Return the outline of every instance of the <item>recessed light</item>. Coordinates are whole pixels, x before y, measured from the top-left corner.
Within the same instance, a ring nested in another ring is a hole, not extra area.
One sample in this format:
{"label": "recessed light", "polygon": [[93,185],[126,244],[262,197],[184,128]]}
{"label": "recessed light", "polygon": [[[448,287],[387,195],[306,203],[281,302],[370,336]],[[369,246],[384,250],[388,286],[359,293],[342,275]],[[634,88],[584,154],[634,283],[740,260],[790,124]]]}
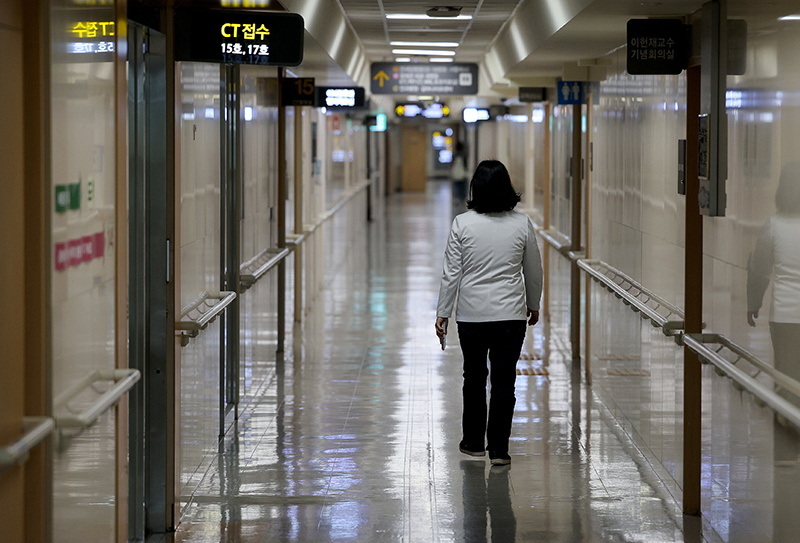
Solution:
{"label": "recessed light", "polygon": [[441,58],[435,57],[437,58],[430,58],[429,61],[432,62],[452,62],[455,60],[452,58]]}
{"label": "recessed light", "polygon": [[786,21],[795,21],[800,20],[800,14],[791,14],[793,15],[789,15],[782,17],[781,17],[777,20]]}
{"label": "recessed light", "polygon": [[395,62],[400,63],[412,62],[410,57],[397,57],[399,58],[395,58]]}
{"label": "recessed light", "polygon": [[410,49],[393,49],[392,53],[396,55],[411,55],[434,56],[455,56],[455,52],[453,51],[434,50]]}
{"label": "recessed light", "polygon": [[394,46],[419,47],[458,47],[460,43],[454,42],[427,42],[419,41],[421,42],[405,41],[391,41],[389,45]]}

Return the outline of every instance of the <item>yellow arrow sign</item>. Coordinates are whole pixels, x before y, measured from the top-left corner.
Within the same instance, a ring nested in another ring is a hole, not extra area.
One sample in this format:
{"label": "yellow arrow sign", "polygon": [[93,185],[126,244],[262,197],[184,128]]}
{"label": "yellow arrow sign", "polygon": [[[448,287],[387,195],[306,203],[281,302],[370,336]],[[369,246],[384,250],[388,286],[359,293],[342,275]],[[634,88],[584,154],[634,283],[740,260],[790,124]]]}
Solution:
{"label": "yellow arrow sign", "polygon": [[373,80],[378,80],[379,82],[379,86],[382,88],[384,85],[385,81],[387,81],[391,78],[382,70],[376,74],[373,78]]}

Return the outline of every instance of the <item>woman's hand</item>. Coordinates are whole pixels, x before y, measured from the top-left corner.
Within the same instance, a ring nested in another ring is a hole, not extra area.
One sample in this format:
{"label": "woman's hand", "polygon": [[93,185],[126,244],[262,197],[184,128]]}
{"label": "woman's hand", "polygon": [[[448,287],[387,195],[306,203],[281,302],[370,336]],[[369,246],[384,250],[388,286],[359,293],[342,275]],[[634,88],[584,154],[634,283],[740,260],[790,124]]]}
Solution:
{"label": "woman's hand", "polygon": [[532,326],[539,322],[539,311],[537,310],[532,310],[528,308],[527,310],[527,314],[529,318],[528,321],[528,325]]}
{"label": "woman's hand", "polygon": [[757,319],[759,315],[759,311],[748,311],[747,314],[747,320],[748,324],[752,327],[755,327],[756,325],[755,319]]}
{"label": "woman's hand", "polygon": [[436,334],[440,341],[443,339],[446,334],[445,329],[448,323],[449,319],[440,317],[437,317],[435,325]]}

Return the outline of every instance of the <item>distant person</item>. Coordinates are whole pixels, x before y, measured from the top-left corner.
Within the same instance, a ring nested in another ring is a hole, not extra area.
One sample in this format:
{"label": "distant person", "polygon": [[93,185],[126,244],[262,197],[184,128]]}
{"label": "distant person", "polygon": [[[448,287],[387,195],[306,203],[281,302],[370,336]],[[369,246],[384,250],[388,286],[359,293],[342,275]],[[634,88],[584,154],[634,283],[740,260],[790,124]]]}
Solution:
{"label": "distant person", "polygon": [[464,206],[467,196],[467,188],[469,175],[466,164],[466,153],[464,145],[458,141],[453,155],[450,172],[452,184],[452,191],[454,203],[457,207]]}
{"label": "distant person", "polygon": [[749,325],[755,327],[765,292],[771,279],[773,284],[769,323],[774,355],[775,368],[796,380],[800,380],[800,162],[789,162],[782,169],[775,198],[777,213],[768,220],[762,228],[748,264],[747,296],[748,302],[747,318]]}
{"label": "distant person", "polygon": [[[526,215],[513,211],[521,196],[513,188],[507,168],[500,161],[489,160],[479,163],[470,183],[470,199],[466,202],[469,210],[454,219],[446,246],[435,328],[440,341],[444,341],[448,323],[458,296],[456,319],[463,358],[463,403],[461,452],[473,456],[484,456],[487,443],[491,464],[496,465],[510,464],[508,448],[515,402],[516,367],[526,332],[526,317],[530,326],[538,322],[543,279],[541,260],[532,222]],[[487,354],[491,365],[491,395],[487,420],[486,398]]]}

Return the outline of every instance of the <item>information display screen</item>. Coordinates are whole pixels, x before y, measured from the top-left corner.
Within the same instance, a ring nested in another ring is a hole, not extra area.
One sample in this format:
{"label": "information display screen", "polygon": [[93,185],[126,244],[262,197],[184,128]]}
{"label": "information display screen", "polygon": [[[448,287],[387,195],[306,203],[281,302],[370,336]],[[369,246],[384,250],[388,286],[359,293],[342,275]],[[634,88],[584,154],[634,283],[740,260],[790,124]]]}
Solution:
{"label": "information display screen", "polygon": [[361,108],[365,107],[365,89],[362,87],[317,87],[317,93],[316,106],[330,108]]}
{"label": "information display screen", "polygon": [[298,66],[303,59],[304,21],[300,15],[292,13],[255,11],[199,9],[178,9],[176,13],[176,55],[178,60],[238,64],[249,64],[279,66]]}

